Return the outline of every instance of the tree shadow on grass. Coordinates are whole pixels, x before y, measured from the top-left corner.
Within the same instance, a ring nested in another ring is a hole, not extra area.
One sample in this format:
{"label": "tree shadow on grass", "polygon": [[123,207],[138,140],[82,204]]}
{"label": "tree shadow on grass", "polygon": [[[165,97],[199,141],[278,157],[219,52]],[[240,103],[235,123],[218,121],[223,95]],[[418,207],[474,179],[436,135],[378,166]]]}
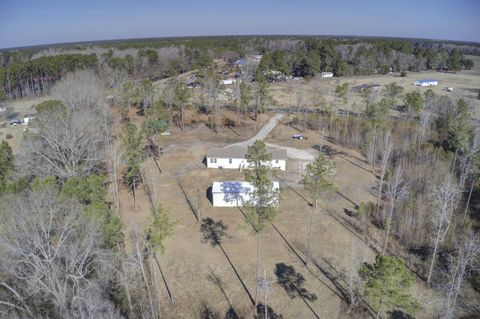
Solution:
{"label": "tree shadow on grass", "polygon": [[414,317],[408,314],[403,312],[403,311],[398,310],[394,310],[388,312],[389,317],[387,318],[392,319],[414,319]]}
{"label": "tree shadow on grass", "polygon": [[[265,319],[265,306],[261,303],[257,305],[257,313],[255,317],[255,319]],[[268,319],[283,319],[283,316],[276,313],[274,311],[271,307],[267,305],[267,313]]]}
{"label": "tree shadow on grass", "polygon": [[227,233],[228,226],[224,224],[222,220],[215,221],[211,218],[204,218],[200,227],[200,231],[202,232],[203,238],[203,243],[210,243],[211,246],[214,247],[218,245],[221,245],[224,237],[229,237]]}
{"label": "tree shadow on grass", "polygon": [[203,243],[210,243],[211,246],[214,247],[218,246],[221,250],[234,272],[248,296],[253,305],[255,303],[253,298],[238,272],[222,245],[223,238],[225,237],[229,238],[229,237],[226,231],[229,228],[221,220],[215,221],[210,217],[202,219],[202,223],[200,229],[203,235]]}
{"label": "tree shadow on grass", "polygon": [[317,299],[317,296],[313,293],[310,292],[305,288],[303,286],[305,282],[305,279],[302,274],[298,273],[293,266],[290,266],[283,263],[277,263],[276,266],[275,273],[277,277],[277,281],[292,299],[298,297],[305,299],[309,301],[313,301]]}
{"label": "tree shadow on grass", "polygon": [[302,274],[298,273],[293,266],[290,266],[283,263],[277,263],[276,266],[275,273],[277,277],[277,281],[287,293],[290,298],[293,299],[298,297],[302,299],[302,300],[316,318],[320,318],[319,317],[314,310],[307,301],[314,302],[317,298],[316,294],[310,292],[305,288],[303,286],[305,282],[305,279]]}
{"label": "tree shadow on grass", "polygon": [[208,277],[209,280],[217,286],[226,300],[229,306],[229,310],[228,310],[226,315],[225,318],[233,319],[240,318],[233,307],[233,306],[225,290],[223,280],[212,270],[210,275]]}
{"label": "tree shadow on grass", "polygon": [[212,309],[206,302],[202,302],[199,318],[202,319],[243,319],[243,317],[238,316],[232,308],[229,308],[224,316],[222,316],[219,312]]}

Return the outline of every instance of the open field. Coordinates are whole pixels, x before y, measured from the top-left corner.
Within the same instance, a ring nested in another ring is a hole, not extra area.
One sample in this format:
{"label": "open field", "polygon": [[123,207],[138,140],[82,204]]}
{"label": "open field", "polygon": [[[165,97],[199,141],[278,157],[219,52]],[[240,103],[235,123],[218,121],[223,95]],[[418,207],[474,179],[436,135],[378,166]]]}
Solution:
{"label": "open field", "polygon": [[[472,112],[472,116],[476,121],[480,120],[480,100],[477,98],[480,90],[480,57],[476,56],[469,56],[474,62],[474,67],[470,70],[465,70],[454,73],[439,72],[435,71],[413,72],[408,72],[408,77],[401,77],[393,75],[386,75],[356,76],[295,81],[279,82],[269,84],[269,92],[273,99],[272,109],[279,108],[295,109],[298,104],[310,109],[313,104],[323,104],[328,105],[335,102],[335,87],[344,83],[348,83],[350,88],[365,84],[377,84],[383,86],[393,82],[405,88],[403,94],[417,90],[423,93],[431,88],[436,94],[450,96],[456,100],[462,98],[468,101]],[[351,91],[348,96],[347,106],[354,111],[362,111],[364,103],[359,93]],[[413,82],[421,79],[434,79],[438,80],[438,85],[431,87],[422,87],[414,86]],[[156,82],[155,85],[160,92],[164,89],[168,80],[164,79]],[[184,80],[195,72],[189,72],[180,76],[179,79]],[[453,92],[445,92],[444,87],[453,87]],[[227,99],[221,95],[219,100],[227,104]],[[199,95],[199,88],[193,89],[195,95]],[[382,93],[380,89],[376,94],[379,98]],[[300,103],[298,96],[301,96]]]}
{"label": "open field", "polygon": [[[475,69],[470,71],[463,71],[455,74],[432,71],[426,72],[409,72],[407,77],[401,77],[390,75],[379,75],[346,77],[323,79],[308,81],[282,82],[271,84],[271,93],[274,99],[276,107],[287,108],[293,108],[298,104],[297,96],[297,92],[301,91],[302,99],[301,104],[305,104],[308,108],[312,104],[312,100],[320,98],[326,103],[332,103],[335,99],[335,87],[344,83],[349,83],[350,87],[366,84],[375,84],[384,85],[394,82],[403,87],[405,93],[412,92],[416,90],[423,92],[431,88],[436,94],[443,95],[448,95],[455,99],[464,98],[469,102],[473,116],[476,120],[480,120],[480,102],[477,98],[480,87],[480,76],[477,75],[478,70]],[[359,94],[352,92],[347,103],[351,110],[359,110],[363,103]],[[412,84],[415,80],[432,78],[438,80],[439,84],[433,87],[419,87]],[[454,92],[447,92],[443,90],[446,87],[454,87]],[[476,67],[480,62],[477,58]]]}

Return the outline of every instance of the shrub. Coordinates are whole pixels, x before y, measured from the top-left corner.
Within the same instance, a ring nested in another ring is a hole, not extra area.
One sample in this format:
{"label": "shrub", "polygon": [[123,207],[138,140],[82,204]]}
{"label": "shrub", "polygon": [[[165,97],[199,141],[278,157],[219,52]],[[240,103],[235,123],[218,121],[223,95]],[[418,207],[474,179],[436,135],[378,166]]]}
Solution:
{"label": "shrub", "polygon": [[9,133],[6,134],[6,139],[12,139],[13,137],[13,135]]}

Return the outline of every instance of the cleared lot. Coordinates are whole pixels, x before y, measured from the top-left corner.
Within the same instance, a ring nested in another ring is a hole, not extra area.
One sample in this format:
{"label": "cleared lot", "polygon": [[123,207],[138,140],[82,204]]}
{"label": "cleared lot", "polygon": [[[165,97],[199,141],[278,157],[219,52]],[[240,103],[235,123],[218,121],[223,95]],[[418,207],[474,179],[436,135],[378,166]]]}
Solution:
{"label": "cleared lot", "polygon": [[[172,312],[183,318],[197,317],[205,307],[223,316],[228,312],[249,318],[253,316],[252,300],[255,290],[255,238],[240,209],[236,208],[213,208],[207,196],[207,191],[213,181],[240,180],[244,177],[240,171],[208,169],[200,163],[209,147],[226,145],[241,138],[226,129],[217,135],[201,125],[178,136],[175,132],[161,141],[165,151],[160,160],[163,173],[159,173],[153,162],[147,162],[144,169],[155,198],[170,209],[172,216],[177,222],[175,234],[167,243],[165,255],[159,258],[175,299],[175,305],[168,305]],[[324,195],[321,200],[321,208],[316,217],[313,252],[314,262],[308,269],[303,263],[310,208],[307,196],[297,181],[301,175],[295,161],[289,161],[286,172],[279,173],[276,179],[281,182],[281,198],[279,217],[262,235],[262,268],[271,282],[272,293],[269,304],[276,313],[288,318],[336,318],[345,306],[345,295],[348,290],[347,275],[351,272],[358,281],[357,268],[365,261],[371,262],[375,256],[367,241],[347,224],[345,210],[353,210],[360,201],[373,200],[372,189],[376,181],[361,155],[343,150],[325,141],[315,132],[307,131],[308,141],[293,141],[290,136],[295,130],[280,123],[274,138],[268,137],[267,142],[315,152],[313,145],[321,143],[344,153],[332,157],[338,170],[333,177],[339,192]],[[131,195],[124,189],[122,193],[122,217],[127,231],[136,224],[141,227],[147,222],[149,214],[148,198],[142,190],[138,198],[138,207],[134,209]],[[220,246],[206,240],[200,225],[208,222],[224,232]],[[200,201],[201,215],[198,221],[192,207],[196,209],[197,197]],[[427,295],[421,287],[417,287],[420,300]],[[417,318],[427,318],[429,309],[425,309]],[[161,287],[167,306],[165,287]],[[200,193],[195,188],[197,175]],[[296,289],[303,291],[300,295]]]}

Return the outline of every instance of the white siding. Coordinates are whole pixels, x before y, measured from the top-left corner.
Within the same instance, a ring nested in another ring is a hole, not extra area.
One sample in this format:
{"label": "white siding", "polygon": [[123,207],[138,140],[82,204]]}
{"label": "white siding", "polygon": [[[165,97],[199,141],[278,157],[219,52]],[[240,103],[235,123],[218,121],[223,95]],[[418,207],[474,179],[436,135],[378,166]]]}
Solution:
{"label": "white siding", "polygon": [[434,86],[438,85],[438,81],[434,80],[430,80],[432,81],[416,81],[415,80],[414,85],[419,86],[426,87],[430,86]]}
{"label": "white siding", "polygon": [[228,79],[224,80],[221,80],[221,84],[226,85],[231,85],[236,83],[236,80],[234,79]]}
{"label": "white siding", "polygon": [[329,78],[333,77],[333,73],[331,72],[322,72],[321,74],[321,78]]}
{"label": "white siding", "polygon": [[[207,163],[207,167],[210,168],[234,169],[241,169],[245,168],[248,164],[246,159],[234,158],[220,158],[206,157]],[[286,160],[272,160],[269,165],[273,168],[281,170],[286,170]]]}

